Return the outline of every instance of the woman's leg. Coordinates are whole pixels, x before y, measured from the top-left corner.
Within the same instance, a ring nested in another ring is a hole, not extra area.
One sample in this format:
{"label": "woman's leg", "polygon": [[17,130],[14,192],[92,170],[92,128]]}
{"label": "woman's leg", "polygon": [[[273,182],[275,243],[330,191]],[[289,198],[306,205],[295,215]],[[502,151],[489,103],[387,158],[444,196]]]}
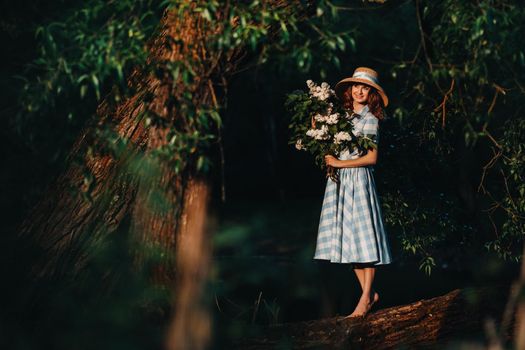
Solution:
{"label": "woman's leg", "polygon": [[367,288],[367,282],[366,270],[369,270],[368,274],[372,275],[367,277],[370,279],[370,287],[368,287],[371,291],[370,292],[370,297],[376,302],[379,296],[377,292],[373,289],[373,282],[375,275],[375,267],[367,267],[363,265],[355,264],[354,265],[353,269],[357,277],[362,290],[363,294]]}
{"label": "woman's leg", "polygon": [[364,290],[365,286],[365,273],[364,268],[356,266],[353,269],[357,277],[362,290]]}
{"label": "woman's leg", "polygon": [[373,304],[378,301],[379,297],[378,293],[373,289],[373,282],[375,275],[375,267],[367,267],[356,265],[354,267],[354,271],[358,279],[362,289],[362,294],[358,304],[353,312],[349,315],[350,317],[359,316],[365,315],[370,309]]}

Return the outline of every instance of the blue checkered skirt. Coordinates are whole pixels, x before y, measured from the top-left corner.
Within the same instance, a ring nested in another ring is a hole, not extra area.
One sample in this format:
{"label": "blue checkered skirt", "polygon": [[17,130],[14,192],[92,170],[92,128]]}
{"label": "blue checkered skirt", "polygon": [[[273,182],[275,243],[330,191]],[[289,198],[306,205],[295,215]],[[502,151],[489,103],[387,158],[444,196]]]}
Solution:
{"label": "blue checkered skirt", "polygon": [[373,166],[339,168],[340,183],[336,183],[329,178],[327,182],[320,219],[314,259],[329,260],[333,263],[369,263],[375,265],[390,264],[392,260],[388,239],[383,223],[380,202],[377,195],[373,173]]}

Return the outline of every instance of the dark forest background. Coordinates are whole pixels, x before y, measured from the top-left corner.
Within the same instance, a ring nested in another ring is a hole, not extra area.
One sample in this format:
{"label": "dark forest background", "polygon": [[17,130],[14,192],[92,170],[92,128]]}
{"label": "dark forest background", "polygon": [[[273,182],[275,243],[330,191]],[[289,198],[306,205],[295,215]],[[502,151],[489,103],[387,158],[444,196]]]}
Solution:
{"label": "dark forest background", "polygon": [[[306,17],[285,16],[282,9],[268,11],[282,15],[269,24],[281,28],[278,34],[255,37],[253,46],[221,92],[221,144],[206,147],[211,198],[207,219],[213,251],[204,299],[213,319],[213,346],[219,349],[237,336],[256,333],[259,325],[305,320],[350,313],[361,293],[350,267],[312,260],[326,176],[316,168],[311,157],[289,145],[288,116],[283,106],[288,92],[306,88],[306,79],[334,84],[360,66],[375,68],[390,99],[386,120],[380,125],[381,141],[375,175],[395,262],[377,271],[376,284],[382,296],[381,308],[439,295],[456,288],[505,284],[517,278],[523,246],[525,207],[524,163],[525,159],[523,104],[525,73],[523,6],[519,1],[383,1],[314,2]],[[171,316],[167,309],[173,297],[168,290],[150,284],[147,277],[133,272],[127,243],[117,237],[107,250],[94,254],[93,262],[82,279],[51,278],[36,282],[31,272],[36,260],[34,251],[18,235],[22,223],[46,194],[54,180],[68,167],[70,149],[104,97],[129,76],[134,66],[145,61],[144,42],[154,34],[168,2],[36,1],[3,2],[0,9],[0,78],[1,151],[3,162],[0,183],[3,282],[2,341],[12,349],[53,348],[147,348],[160,347]],[[239,13],[245,14],[248,22],[259,20],[245,2],[238,2]],[[118,277],[110,282],[100,278],[107,266],[117,266]],[[219,12],[226,3],[201,2],[202,9]],[[286,30],[279,24],[293,22]]]}

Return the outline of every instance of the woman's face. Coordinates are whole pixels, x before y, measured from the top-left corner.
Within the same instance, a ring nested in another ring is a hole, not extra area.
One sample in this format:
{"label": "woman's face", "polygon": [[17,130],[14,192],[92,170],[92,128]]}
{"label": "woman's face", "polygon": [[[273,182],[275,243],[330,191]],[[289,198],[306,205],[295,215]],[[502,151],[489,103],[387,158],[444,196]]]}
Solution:
{"label": "woman's face", "polygon": [[368,100],[369,93],[371,88],[368,85],[364,84],[357,83],[352,85],[351,89],[352,95],[353,100],[358,103],[362,104],[366,104]]}

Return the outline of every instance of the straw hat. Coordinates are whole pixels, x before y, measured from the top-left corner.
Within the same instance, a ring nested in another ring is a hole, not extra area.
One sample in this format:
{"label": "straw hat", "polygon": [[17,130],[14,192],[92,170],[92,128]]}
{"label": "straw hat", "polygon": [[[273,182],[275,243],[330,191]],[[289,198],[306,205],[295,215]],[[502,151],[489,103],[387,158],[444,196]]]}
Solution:
{"label": "straw hat", "polygon": [[351,84],[356,82],[365,84],[373,87],[377,89],[379,93],[382,98],[385,108],[388,104],[388,98],[385,92],[379,83],[378,77],[378,73],[374,70],[370,68],[364,67],[358,67],[354,72],[352,77],[345,78],[337,83],[335,87],[335,92],[339,99],[343,100],[343,94]]}

